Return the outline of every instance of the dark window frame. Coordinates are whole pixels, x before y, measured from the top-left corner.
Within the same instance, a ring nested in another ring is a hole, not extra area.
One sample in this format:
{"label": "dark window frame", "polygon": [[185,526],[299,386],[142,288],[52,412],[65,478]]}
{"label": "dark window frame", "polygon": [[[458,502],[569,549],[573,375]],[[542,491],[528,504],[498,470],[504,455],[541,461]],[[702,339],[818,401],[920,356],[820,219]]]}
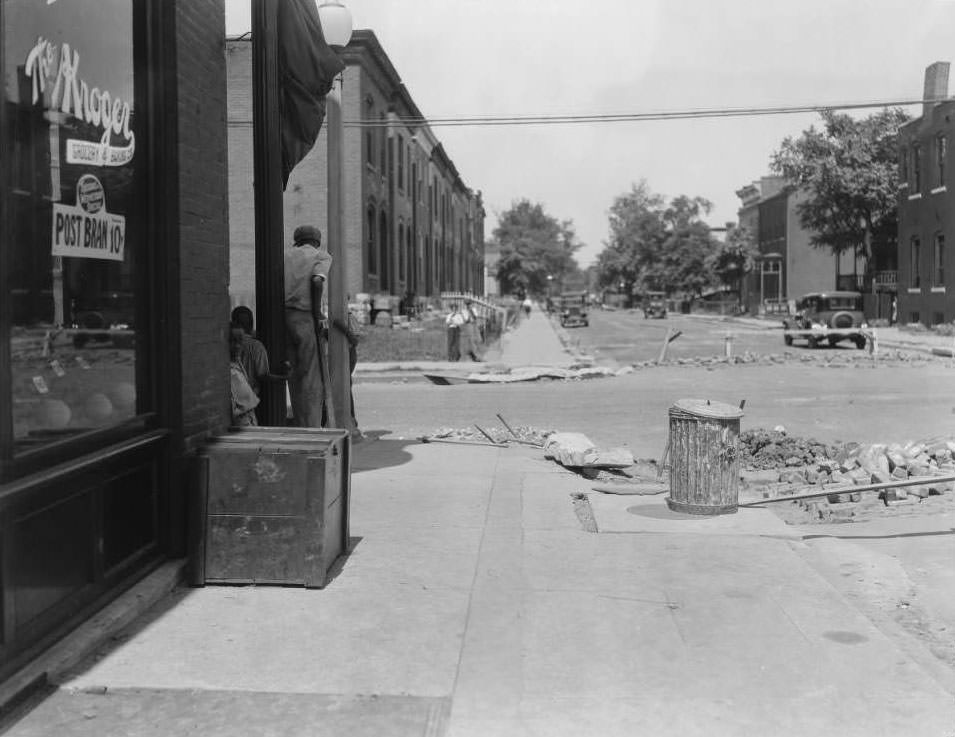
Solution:
{"label": "dark window frame", "polygon": [[921,288],[921,271],[920,267],[921,255],[921,245],[919,237],[914,236],[910,238],[909,255],[909,263],[910,275],[909,283],[911,288]]}
{"label": "dark window frame", "polygon": [[944,265],[945,247],[945,236],[941,233],[936,233],[933,242],[932,284],[933,287],[945,287]]}
{"label": "dark window frame", "polygon": [[943,133],[939,133],[935,139],[936,166],[937,180],[937,187],[946,187],[946,171],[947,145],[947,136]]}

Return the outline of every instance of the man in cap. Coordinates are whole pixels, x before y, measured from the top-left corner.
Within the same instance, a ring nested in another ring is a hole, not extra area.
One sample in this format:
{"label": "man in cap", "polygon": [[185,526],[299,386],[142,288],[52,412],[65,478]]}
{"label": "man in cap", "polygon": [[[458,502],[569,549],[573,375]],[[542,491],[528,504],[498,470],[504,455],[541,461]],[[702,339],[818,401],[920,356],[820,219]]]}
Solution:
{"label": "man in cap", "polygon": [[319,354],[322,349],[318,339],[319,333],[327,329],[325,288],[332,259],[326,247],[322,245],[322,237],[318,227],[303,225],[296,228],[293,235],[294,244],[285,250],[284,261],[285,287],[285,319],[287,334],[287,354],[291,369],[289,387],[294,425],[301,427],[323,427],[324,388],[321,361],[328,358]]}

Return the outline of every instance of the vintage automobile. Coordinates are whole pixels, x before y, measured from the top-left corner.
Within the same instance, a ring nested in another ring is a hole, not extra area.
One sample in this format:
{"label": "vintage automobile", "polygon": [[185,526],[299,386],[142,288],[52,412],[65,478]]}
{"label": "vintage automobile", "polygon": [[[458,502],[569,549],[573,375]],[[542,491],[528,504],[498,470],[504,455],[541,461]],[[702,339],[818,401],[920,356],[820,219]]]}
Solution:
{"label": "vintage automobile", "polygon": [[783,319],[784,335],[784,343],[788,346],[793,344],[794,339],[805,339],[810,348],[816,348],[823,340],[834,346],[845,340],[850,340],[860,349],[865,348],[867,341],[867,328],[862,309],[862,296],[859,292],[839,291],[806,294],[796,301],[796,313]]}
{"label": "vintage automobile", "polygon": [[73,346],[81,349],[89,343],[98,343],[111,342],[115,348],[131,348],[135,345],[134,304],[132,293],[120,292],[112,292],[100,295],[95,299],[83,301],[74,301],[72,306],[73,314],[71,329]]}
{"label": "vintage automobile", "polygon": [[647,292],[644,296],[642,307],[645,319],[652,317],[657,318],[666,318],[667,314],[667,309],[666,294],[663,292],[655,292]]}
{"label": "vintage automobile", "polygon": [[580,292],[574,292],[562,293],[559,298],[560,318],[560,323],[562,327],[577,326],[588,326],[589,322],[587,312],[587,293],[582,291]]}

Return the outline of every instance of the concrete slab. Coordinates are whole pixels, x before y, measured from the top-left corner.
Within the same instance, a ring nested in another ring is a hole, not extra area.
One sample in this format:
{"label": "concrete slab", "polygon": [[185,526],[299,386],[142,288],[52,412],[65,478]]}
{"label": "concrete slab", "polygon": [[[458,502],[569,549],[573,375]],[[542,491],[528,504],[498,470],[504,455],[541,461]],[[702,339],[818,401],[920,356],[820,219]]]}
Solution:
{"label": "concrete slab", "polygon": [[126,642],[103,654],[67,679],[63,686],[76,690],[96,687],[265,691],[294,693],[397,694],[442,697],[451,692],[467,616],[469,595],[467,591],[423,589],[419,586],[395,583],[360,588],[313,590],[264,587],[212,587],[182,591]]}
{"label": "concrete slab", "polygon": [[205,737],[234,737],[239,734],[260,737],[339,737],[343,735],[377,737],[381,735],[417,737],[444,734],[448,708],[447,699],[406,696],[344,695],[147,689],[115,689],[102,694],[61,692],[48,699],[5,733],[13,737],[160,737],[195,735]]}
{"label": "concrete slab", "polygon": [[743,535],[771,535],[796,539],[799,535],[769,510],[764,508],[740,508],[735,514],[713,515],[689,515],[671,511],[664,500],[668,493],[651,496],[630,496],[600,493],[591,491],[588,495],[600,532],[612,532]]}
{"label": "concrete slab", "polygon": [[481,527],[395,524],[393,517],[390,525],[382,524],[371,527],[363,522],[353,529],[353,536],[357,536],[357,541],[333,583],[335,590],[348,590],[395,584],[417,587],[422,590],[437,589],[470,590],[478,556],[483,531]]}

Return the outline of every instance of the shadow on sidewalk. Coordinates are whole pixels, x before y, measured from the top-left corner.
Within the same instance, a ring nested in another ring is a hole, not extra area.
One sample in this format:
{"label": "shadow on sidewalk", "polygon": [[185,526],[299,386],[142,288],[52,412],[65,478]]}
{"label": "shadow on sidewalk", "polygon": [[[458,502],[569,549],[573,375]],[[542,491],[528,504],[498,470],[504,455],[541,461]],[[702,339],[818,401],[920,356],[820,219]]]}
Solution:
{"label": "shadow on sidewalk", "polygon": [[391,431],[387,430],[372,430],[364,432],[365,438],[362,442],[353,445],[352,465],[352,472],[357,473],[389,467],[402,465],[412,460],[412,456],[405,448],[410,445],[417,445],[420,441],[407,439],[382,439]]}

